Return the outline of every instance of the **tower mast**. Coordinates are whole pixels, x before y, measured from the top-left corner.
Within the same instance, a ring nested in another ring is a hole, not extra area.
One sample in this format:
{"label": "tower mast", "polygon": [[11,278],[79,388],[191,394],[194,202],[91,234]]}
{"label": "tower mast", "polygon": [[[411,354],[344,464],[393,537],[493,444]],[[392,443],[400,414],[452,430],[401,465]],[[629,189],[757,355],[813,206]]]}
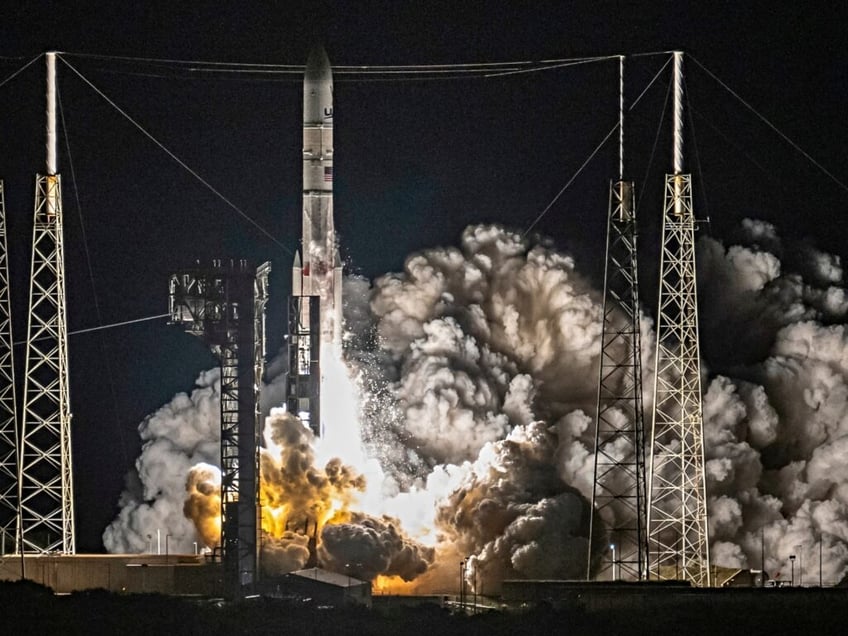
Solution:
{"label": "tower mast", "polygon": [[649,482],[650,504],[648,514],[650,571],[653,577],[661,579],[684,579],[699,587],[711,586],[704,467],[703,427],[694,231],[695,227],[691,193],[691,175],[683,173],[683,52],[674,52],[674,117],[673,174],[666,176],[660,271],[660,281],[655,361],[654,404]]}
{"label": "tower mast", "polygon": [[72,555],[75,551],[75,537],[72,470],[65,283],[61,183],[57,170],[56,125],[56,52],[45,53],[47,69],[46,175],[37,175],[36,180],[28,329],[24,389],[24,405],[19,479],[23,551],[39,553],[58,552]]}
{"label": "tower mast", "polygon": [[641,361],[637,253],[637,225],[633,182],[624,180],[624,55],[619,60],[619,180],[610,182],[604,286],[603,322],[598,389],[592,510],[587,578],[595,577],[602,579],[640,580],[644,575],[647,557],[644,440],[642,400]]}

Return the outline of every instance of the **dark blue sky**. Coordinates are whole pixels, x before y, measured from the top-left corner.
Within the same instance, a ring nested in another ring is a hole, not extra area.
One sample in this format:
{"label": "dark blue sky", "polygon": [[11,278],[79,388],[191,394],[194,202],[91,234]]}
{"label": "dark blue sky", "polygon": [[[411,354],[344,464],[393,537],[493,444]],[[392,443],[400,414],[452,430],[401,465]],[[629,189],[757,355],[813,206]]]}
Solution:
{"label": "dark blue sky", "polygon": [[[84,75],[292,252],[300,232],[301,78],[265,81],[177,74],[169,67],[76,57],[71,53],[302,65],[313,41],[322,41],[335,65],[424,64],[529,60],[683,49],[711,70],[844,183],[848,57],[844,43],[846,10],[836,1],[783,10],[766,3],[710,2],[694,3],[554,2],[420,3],[195,3],[164,9],[165,3],[87,3],[84,10],[22,1],[5,5],[0,67],[3,78],[42,50],[61,49]],[[337,75],[335,85],[336,221],[350,269],[372,277],[401,267],[405,256],[416,249],[456,243],[468,223],[499,222],[524,230],[575,172],[617,120],[617,65],[605,63],[529,75],[444,82],[364,82]],[[63,140],[60,161],[65,201],[69,327],[74,330],[166,312],[168,273],[200,258],[227,257],[274,261],[271,343],[279,347],[291,256],[223,204],[60,64],[60,84],[70,157]],[[137,423],[179,390],[189,390],[198,372],[212,363],[199,343],[159,321],[71,337],[71,374],[79,551],[99,551],[102,528],[113,518],[123,475],[139,452]],[[788,236],[809,237],[823,248],[845,256],[845,193],[689,61],[686,74],[692,117],[688,161],[695,178],[697,214],[710,217],[712,233],[726,237],[746,215],[771,220]],[[0,89],[0,177],[5,179],[17,340],[24,339],[34,173],[43,167],[43,62],[39,62]],[[578,258],[578,269],[600,280],[608,179],[616,175],[615,145],[607,145],[535,228]],[[662,78],[628,120],[628,174],[646,194],[641,207],[645,250],[657,232],[663,172],[671,166],[666,132],[652,164],[650,158],[667,85]],[[642,57],[629,63],[628,91],[632,100],[664,62],[664,57]],[[642,288],[651,288],[652,268],[646,263]]]}

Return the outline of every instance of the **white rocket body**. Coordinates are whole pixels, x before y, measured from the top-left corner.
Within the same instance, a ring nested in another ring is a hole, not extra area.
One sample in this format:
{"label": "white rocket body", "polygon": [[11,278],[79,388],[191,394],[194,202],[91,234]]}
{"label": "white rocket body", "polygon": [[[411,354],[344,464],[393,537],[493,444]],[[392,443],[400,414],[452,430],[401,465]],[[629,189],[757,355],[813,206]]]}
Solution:
{"label": "white rocket body", "polygon": [[303,200],[302,249],[300,263],[295,262],[293,286],[294,296],[320,296],[321,326],[321,345],[341,346],[341,283],[342,267],[339,256],[333,218],[333,95],[332,74],[329,61],[323,49],[316,49],[309,55],[304,78],[303,129]]}
{"label": "white rocket body", "polygon": [[[320,315],[321,403],[327,400],[324,389],[324,371],[331,356],[337,358],[341,357],[342,327],[342,269],[335,232],[333,214],[333,94],[332,73],[328,58],[322,47],[310,52],[304,75],[303,110],[303,207],[301,252],[295,257],[293,268],[293,297],[318,296]],[[300,307],[300,325],[310,325],[309,302],[301,302]],[[323,420],[320,427],[322,435],[325,427]]]}

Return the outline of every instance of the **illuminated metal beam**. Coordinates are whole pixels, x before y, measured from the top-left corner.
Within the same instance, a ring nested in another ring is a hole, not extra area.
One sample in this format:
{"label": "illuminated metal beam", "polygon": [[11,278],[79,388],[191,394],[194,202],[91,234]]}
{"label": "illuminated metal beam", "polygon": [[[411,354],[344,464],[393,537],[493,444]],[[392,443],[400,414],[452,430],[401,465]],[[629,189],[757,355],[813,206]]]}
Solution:
{"label": "illuminated metal beam", "polygon": [[633,182],[624,181],[625,102],[624,81],[625,57],[619,56],[619,179],[610,183],[605,260],[603,316],[597,402],[593,484],[587,578],[640,580],[645,576],[647,562],[645,449],[642,397],[640,326],[637,254],[637,223]]}
{"label": "illuminated metal beam", "polygon": [[611,184],[607,232],[605,281],[595,445],[595,454],[588,578],[608,579],[641,580],[645,574],[647,561],[645,449],[642,400],[641,357],[635,208],[633,182],[618,181]]}
{"label": "illuminated metal beam", "polygon": [[691,176],[682,172],[682,53],[675,53],[675,139],[673,159],[675,174],[666,176],[665,199],[663,220],[655,364],[654,401],[649,492],[651,499],[648,513],[650,570],[652,577],[663,579],[684,579],[699,587],[711,586],[704,464],[702,397],[701,387],[695,250],[695,222],[692,203]]}
{"label": "illuminated metal beam", "polygon": [[22,550],[26,552],[46,553],[50,552],[75,553],[75,544],[70,397],[69,392],[64,248],[62,214],[61,180],[57,173],[56,146],[56,114],[55,53],[47,53],[47,175],[37,175],[36,181],[29,305],[29,317],[25,372],[22,434],[20,461],[20,493]]}

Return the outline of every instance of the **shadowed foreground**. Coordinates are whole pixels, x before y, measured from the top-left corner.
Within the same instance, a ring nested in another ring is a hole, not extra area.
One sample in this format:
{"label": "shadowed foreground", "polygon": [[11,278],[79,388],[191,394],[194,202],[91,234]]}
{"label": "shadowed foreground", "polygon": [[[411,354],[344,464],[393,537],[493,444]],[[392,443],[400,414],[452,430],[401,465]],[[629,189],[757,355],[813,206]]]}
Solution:
{"label": "shadowed foreground", "polygon": [[716,611],[715,605],[708,609],[690,605],[684,610],[610,610],[591,614],[580,610],[554,610],[547,606],[520,611],[490,612],[473,616],[456,615],[436,605],[366,609],[357,607],[335,608],[320,607],[308,602],[258,598],[233,603],[156,595],[119,595],[98,590],[57,596],[45,588],[28,582],[0,583],[0,605],[7,633],[74,634],[202,634],[207,636],[241,634],[383,634],[396,636],[409,633],[473,635],[570,633],[575,634],[603,633],[607,636],[623,634],[773,634],[840,633],[848,621],[848,590],[842,602],[835,602],[832,594],[826,602],[818,602],[811,590],[799,590],[802,594],[780,594],[782,603],[768,602],[757,608],[754,603],[744,610]]}

